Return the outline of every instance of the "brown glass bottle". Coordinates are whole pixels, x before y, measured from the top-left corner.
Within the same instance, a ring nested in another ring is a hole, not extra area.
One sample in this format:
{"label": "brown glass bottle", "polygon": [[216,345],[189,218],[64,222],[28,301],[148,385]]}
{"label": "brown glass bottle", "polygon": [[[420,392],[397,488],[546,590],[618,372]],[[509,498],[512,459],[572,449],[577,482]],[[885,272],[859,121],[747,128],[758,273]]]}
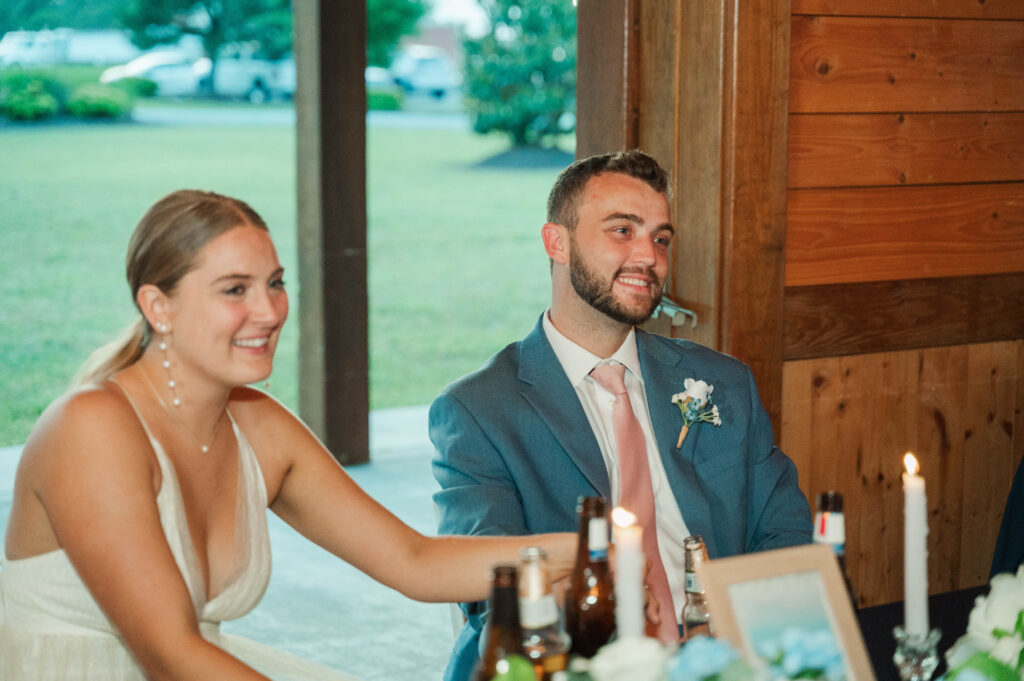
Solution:
{"label": "brown glass bottle", "polygon": [[474,681],[489,681],[500,674],[504,677],[518,681],[537,681],[532,666],[526,659],[522,645],[522,635],[519,616],[518,572],[516,566],[506,565],[498,565],[493,568],[493,580],[490,618],[485,633],[485,646],[474,676]]}
{"label": "brown glass bottle", "polygon": [[610,639],[615,630],[615,607],[614,586],[608,563],[608,525],[605,500],[600,497],[582,497],[579,503],[579,541],[577,558],[565,602],[566,633],[571,637],[570,654],[590,658]]}

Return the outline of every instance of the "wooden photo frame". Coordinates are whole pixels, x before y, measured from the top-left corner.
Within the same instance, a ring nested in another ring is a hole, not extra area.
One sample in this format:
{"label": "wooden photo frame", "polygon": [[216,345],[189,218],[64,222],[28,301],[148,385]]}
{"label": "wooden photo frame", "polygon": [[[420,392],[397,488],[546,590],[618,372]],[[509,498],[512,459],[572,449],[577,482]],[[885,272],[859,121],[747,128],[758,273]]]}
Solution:
{"label": "wooden photo frame", "polygon": [[831,546],[812,544],[708,561],[703,567],[700,575],[710,608],[715,636],[729,641],[741,654],[747,663],[756,668],[767,665],[763,652],[779,642],[784,632],[797,630],[811,632],[830,631],[841,656],[846,681],[876,681],[837,561]]}

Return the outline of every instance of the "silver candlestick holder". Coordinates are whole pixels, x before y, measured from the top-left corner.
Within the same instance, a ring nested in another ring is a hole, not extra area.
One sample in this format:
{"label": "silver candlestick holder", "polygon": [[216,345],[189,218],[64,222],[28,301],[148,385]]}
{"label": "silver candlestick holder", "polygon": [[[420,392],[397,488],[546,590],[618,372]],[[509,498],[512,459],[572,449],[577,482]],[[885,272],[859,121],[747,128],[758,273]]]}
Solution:
{"label": "silver candlestick holder", "polygon": [[929,681],[938,665],[937,645],[941,635],[940,629],[932,629],[925,635],[915,634],[910,634],[901,626],[896,626],[893,632],[896,643],[896,648],[893,658],[898,670],[901,681]]}

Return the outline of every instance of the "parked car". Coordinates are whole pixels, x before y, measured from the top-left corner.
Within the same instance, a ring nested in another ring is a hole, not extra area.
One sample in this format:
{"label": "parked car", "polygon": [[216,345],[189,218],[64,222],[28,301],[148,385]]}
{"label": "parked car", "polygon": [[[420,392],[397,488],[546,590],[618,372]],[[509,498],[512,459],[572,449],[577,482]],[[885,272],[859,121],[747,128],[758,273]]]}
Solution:
{"label": "parked car", "polygon": [[454,60],[441,48],[424,45],[410,45],[400,51],[391,64],[390,71],[394,82],[407,93],[427,94],[440,99],[461,86],[462,79]]}
{"label": "parked car", "polygon": [[294,94],[294,66],[289,70],[287,62],[277,62],[245,57],[225,57],[217,60],[215,72],[213,62],[207,57],[194,58],[186,52],[175,50],[157,50],[145,54],[125,64],[109,68],[100,75],[100,82],[109,83],[128,77],[149,79],[157,85],[157,96],[196,96],[211,93],[218,96],[245,99],[254,103],[262,103],[275,96],[290,96]]}
{"label": "parked car", "polygon": [[112,64],[131,59],[142,53],[139,48],[131,43],[126,33],[117,29],[85,30],[60,28],[52,30],[28,31],[9,31],[0,40],[0,66],[42,66],[62,63],[79,64]]}

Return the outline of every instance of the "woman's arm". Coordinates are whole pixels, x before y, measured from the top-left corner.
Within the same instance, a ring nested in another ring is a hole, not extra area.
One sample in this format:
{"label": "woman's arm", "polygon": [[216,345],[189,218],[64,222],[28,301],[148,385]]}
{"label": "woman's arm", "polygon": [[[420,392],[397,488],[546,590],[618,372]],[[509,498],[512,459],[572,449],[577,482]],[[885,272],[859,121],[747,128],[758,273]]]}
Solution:
{"label": "woman's arm", "polygon": [[231,405],[232,412],[257,451],[266,477],[271,509],[303,535],[383,583],[416,600],[442,602],[486,600],[490,592],[491,568],[498,563],[518,563],[520,548],[536,544],[547,549],[553,578],[567,575],[575,561],[576,537],[574,533],[494,537],[427,537],[412,529],[360,489],[302,422],[266,395],[258,393]]}
{"label": "woman's arm", "polygon": [[[201,637],[189,592],[168,545],[161,526],[155,495],[160,483],[159,467],[149,442],[133,411],[123,398],[108,387],[77,393],[54,404],[41,419],[23,454],[15,503],[22,518],[31,519],[34,503],[49,523],[34,526],[36,545],[54,540],[65,552],[90,592],[151,679],[183,679],[212,678],[245,681],[266,679]],[[16,544],[32,544],[22,533]]]}

